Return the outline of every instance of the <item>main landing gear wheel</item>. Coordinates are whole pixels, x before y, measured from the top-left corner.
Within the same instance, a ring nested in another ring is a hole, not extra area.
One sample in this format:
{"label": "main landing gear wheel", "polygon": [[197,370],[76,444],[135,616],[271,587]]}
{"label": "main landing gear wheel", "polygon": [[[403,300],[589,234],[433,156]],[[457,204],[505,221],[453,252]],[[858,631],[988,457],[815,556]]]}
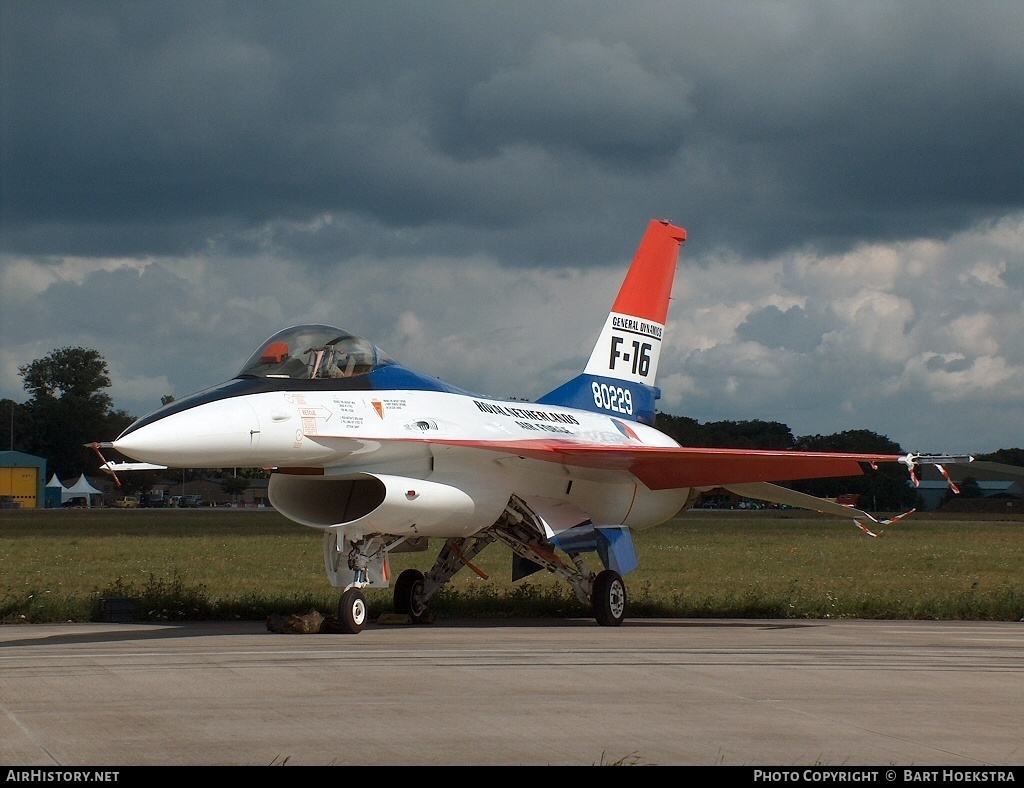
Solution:
{"label": "main landing gear wheel", "polygon": [[338,616],[343,632],[351,634],[355,634],[363,630],[367,621],[368,613],[365,597],[358,588],[350,588],[343,593],[339,603]]}
{"label": "main landing gear wheel", "polygon": [[598,624],[604,626],[619,626],[625,618],[626,596],[625,585],[620,575],[612,570],[604,570],[596,576],[593,584],[592,601],[595,618]]}
{"label": "main landing gear wheel", "polygon": [[400,574],[395,583],[394,590],[394,608],[396,613],[409,615],[414,623],[422,623],[428,619],[427,605],[423,600],[425,577],[421,571],[414,569],[407,569]]}

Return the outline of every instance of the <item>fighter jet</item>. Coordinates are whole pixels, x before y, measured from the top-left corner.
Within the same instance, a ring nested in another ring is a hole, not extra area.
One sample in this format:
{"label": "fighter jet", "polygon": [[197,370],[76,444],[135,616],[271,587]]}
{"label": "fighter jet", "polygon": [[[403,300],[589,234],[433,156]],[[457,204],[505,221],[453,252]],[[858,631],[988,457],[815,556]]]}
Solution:
{"label": "fighter jet", "polygon": [[[391,586],[390,554],[441,545],[431,570],[406,569],[394,581],[394,610],[416,622],[428,621],[430,599],[487,546],[500,541],[512,550],[514,581],[544,568],[564,580],[601,626],[619,626],[627,613],[627,592],[623,577],[638,566],[631,533],[664,523],[692,505],[703,491],[721,486],[744,496],[850,517],[869,535],[879,521],[865,511],[796,492],[778,482],[860,475],[886,463],[903,463],[913,475],[922,463],[939,464],[959,458],[940,456],[685,448],[656,428],[657,376],[678,257],[687,232],[669,222],[654,220],[649,225],[581,374],[531,403],[469,392],[399,363],[367,339],[330,324],[288,326],[264,340],[232,379],[171,403],[137,420],[113,441],[94,444],[97,451],[109,447],[138,462],[103,464],[111,472],[138,467],[216,468],[259,467],[270,469],[268,500],[284,517],[322,532],[325,567],[332,586],[342,589],[337,616],[344,632],[358,633],[370,619],[364,589]],[[595,572],[586,561],[591,553],[602,566]]]}

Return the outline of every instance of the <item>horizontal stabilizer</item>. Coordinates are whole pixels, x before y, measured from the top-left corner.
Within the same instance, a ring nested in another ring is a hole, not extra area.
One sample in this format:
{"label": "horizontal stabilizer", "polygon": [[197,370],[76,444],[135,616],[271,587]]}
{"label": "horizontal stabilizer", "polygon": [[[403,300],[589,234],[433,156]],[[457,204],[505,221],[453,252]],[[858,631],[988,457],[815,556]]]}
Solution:
{"label": "horizontal stabilizer", "polygon": [[787,505],[812,511],[844,517],[851,517],[860,529],[871,536],[877,536],[861,521],[866,520],[879,525],[889,524],[906,516],[909,512],[881,521],[864,511],[829,500],[810,495],[769,483],[760,482],[724,485],[725,489],[743,497]]}

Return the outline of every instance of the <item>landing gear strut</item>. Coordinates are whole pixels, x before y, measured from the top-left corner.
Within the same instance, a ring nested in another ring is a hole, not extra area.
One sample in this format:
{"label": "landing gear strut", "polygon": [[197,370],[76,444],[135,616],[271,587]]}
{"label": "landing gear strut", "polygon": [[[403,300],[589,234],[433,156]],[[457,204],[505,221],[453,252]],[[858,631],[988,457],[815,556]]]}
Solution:
{"label": "landing gear strut", "polygon": [[624,620],[627,596],[624,581],[617,571],[606,569],[595,575],[589,571],[578,552],[567,552],[572,564],[565,563],[554,553],[551,545],[541,540],[542,525],[537,522],[534,514],[521,500],[513,496],[506,510],[505,517],[491,529],[495,536],[519,556],[553,573],[568,584],[580,601],[592,608],[597,624],[604,626],[619,626]]}

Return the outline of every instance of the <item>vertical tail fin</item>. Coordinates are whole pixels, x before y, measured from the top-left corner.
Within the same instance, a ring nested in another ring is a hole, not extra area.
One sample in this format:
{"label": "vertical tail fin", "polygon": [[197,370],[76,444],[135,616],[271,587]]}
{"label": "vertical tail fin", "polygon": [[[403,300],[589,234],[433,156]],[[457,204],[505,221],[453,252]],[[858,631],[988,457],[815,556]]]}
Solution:
{"label": "vertical tail fin", "polygon": [[537,403],[562,405],[604,413],[653,425],[655,414],[655,400],[661,395],[655,385],[661,346],[679,251],[686,238],[686,230],[658,220],[651,222],[609,314],[583,374],[539,399]]}

